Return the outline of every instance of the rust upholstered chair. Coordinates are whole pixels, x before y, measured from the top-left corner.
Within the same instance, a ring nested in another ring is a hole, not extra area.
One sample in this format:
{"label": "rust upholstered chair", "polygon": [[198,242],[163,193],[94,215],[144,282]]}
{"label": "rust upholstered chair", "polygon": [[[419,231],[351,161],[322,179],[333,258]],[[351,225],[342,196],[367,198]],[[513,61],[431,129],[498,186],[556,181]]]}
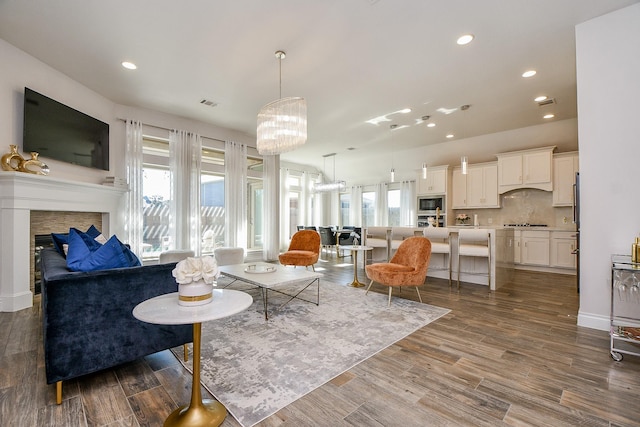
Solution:
{"label": "rust upholstered chair", "polygon": [[279,260],[282,265],[304,266],[306,267],[311,265],[315,272],[314,264],[318,261],[321,246],[320,235],[317,231],[309,230],[301,230],[293,234],[289,248],[287,251],[279,255]]}
{"label": "rust upholstered chair", "polygon": [[392,259],[387,263],[377,263],[366,266],[366,272],[367,276],[371,281],[367,289],[367,294],[374,281],[389,287],[389,294],[388,305],[390,305],[393,287],[415,286],[420,302],[422,302],[418,287],[424,283],[426,276],[431,254],[431,242],[426,237],[410,237],[402,241]]}

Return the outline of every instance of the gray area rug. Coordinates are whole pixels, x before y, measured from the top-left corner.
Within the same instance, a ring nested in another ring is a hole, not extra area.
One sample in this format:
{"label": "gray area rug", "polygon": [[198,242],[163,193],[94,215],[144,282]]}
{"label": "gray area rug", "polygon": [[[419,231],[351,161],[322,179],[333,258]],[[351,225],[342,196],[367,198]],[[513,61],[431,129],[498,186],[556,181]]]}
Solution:
{"label": "gray area rug", "polygon": [[[278,310],[279,305],[289,299],[269,291],[269,321],[264,320],[262,299],[259,290],[241,284],[230,288],[247,290],[254,298],[254,303],[248,310],[231,317],[202,324],[201,382],[243,427],[252,426],[359,363],[449,312],[442,308],[394,297],[387,308],[387,295],[370,292],[365,296],[364,288],[357,289],[320,280],[320,306],[295,299]],[[299,296],[315,302],[317,288],[312,286]],[[183,365],[182,347],[172,349]],[[416,292],[410,287],[403,292]],[[186,367],[190,370],[192,357]]]}

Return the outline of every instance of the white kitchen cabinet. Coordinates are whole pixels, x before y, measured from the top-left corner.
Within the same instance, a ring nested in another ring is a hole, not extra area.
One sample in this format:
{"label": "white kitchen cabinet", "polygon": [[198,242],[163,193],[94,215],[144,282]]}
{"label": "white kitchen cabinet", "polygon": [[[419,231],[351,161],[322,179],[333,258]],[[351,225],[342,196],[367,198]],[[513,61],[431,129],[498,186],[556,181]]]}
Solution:
{"label": "white kitchen cabinet", "polygon": [[460,168],[454,169],[452,178],[453,208],[499,208],[499,199],[497,187],[497,163],[484,164],[469,165],[467,169],[467,175],[463,175]]}
{"label": "white kitchen cabinet", "polygon": [[514,230],[513,244],[514,250],[514,263],[516,264],[520,264],[521,262],[521,230]]}
{"label": "white kitchen cabinet", "polygon": [[513,190],[521,188],[535,188],[547,191],[553,191],[552,176],[552,171],[553,159],[552,154],[555,146],[537,149],[498,154],[498,190],[500,194]]}
{"label": "white kitchen cabinet", "polygon": [[550,266],[553,267],[569,268],[576,269],[576,256],[573,252],[576,246],[576,232],[561,232],[556,231],[551,232],[550,249]]}
{"label": "white kitchen cabinet", "polygon": [[467,175],[463,175],[460,168],[453,169],[452,180],[452,208],[456,209],[467,208]]}
{"label": "white kitchen cabinet", "polygon": [[435,167],[429,167],[427,171],[427,175],[426,179],[422,177],[422,173],[418,172],[417,185],[417,195],[437,195],[446,194],[447,190],[447,182],[448,166],[437,166]]}
{"label": "white kitchen cabinet", "polygon": [[545,231],[523,230],[521,233],[521,263],[525,264],[543,266],[549,266],[550,262],[550,255],[549,232]]}
{"label": "white kitchen cabinet", "polygon": [[573,206],[573,186],[575,182],[575,175],[579,170],[578,152],[555,154],[553,161],[554,168],[553,177],[553,206]]}

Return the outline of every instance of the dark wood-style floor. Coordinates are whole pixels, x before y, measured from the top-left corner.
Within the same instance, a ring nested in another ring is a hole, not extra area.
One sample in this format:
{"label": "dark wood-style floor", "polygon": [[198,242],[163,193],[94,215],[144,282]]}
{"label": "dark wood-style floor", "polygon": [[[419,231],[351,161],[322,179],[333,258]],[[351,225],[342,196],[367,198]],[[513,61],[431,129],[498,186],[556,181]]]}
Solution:
{"label": "dark wood-style floor", "polygon": [[[516,271],[513,281],[493,293],[488,293],[486,287],[463,283],[460,290],[450,289],[446,280],[430,279],[420,291],[424,302],[451,309],[450,313],[379,353],[263,421],[260,426],[514,426],[640,426],[640,357],[628,356],[621,362],[614,362],[609,356],[608,333],[575,326],[579,300],[575,290],[575,276]],[[0,426],[160,426],[172,410],[189,402],[191,377],[168,350],[129,364],[63,383],[63,405],[55,405],[55,387],[45,384],[39,308],[37,303],[33,308],[14,313],[0,313]],[[350,260],[323,255],[324,280],[346,284],[354,277]],[[222,426],[231,427],[240,425],[229,415]],[[401,297],[417,299],[415,292],[404,290]]]}

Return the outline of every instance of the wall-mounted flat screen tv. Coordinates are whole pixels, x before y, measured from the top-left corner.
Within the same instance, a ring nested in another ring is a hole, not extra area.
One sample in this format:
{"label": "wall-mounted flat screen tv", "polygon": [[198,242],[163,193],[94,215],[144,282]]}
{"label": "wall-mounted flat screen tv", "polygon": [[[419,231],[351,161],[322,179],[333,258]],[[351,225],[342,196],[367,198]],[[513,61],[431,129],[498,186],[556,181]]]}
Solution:
{"label": "wall-mounted flat screen tv", "polygon": [[109,125],[101,121],[25,87],[24,102],[23,153],[38,152],[43,157],[70,163],[86,167],[109,170]]}

